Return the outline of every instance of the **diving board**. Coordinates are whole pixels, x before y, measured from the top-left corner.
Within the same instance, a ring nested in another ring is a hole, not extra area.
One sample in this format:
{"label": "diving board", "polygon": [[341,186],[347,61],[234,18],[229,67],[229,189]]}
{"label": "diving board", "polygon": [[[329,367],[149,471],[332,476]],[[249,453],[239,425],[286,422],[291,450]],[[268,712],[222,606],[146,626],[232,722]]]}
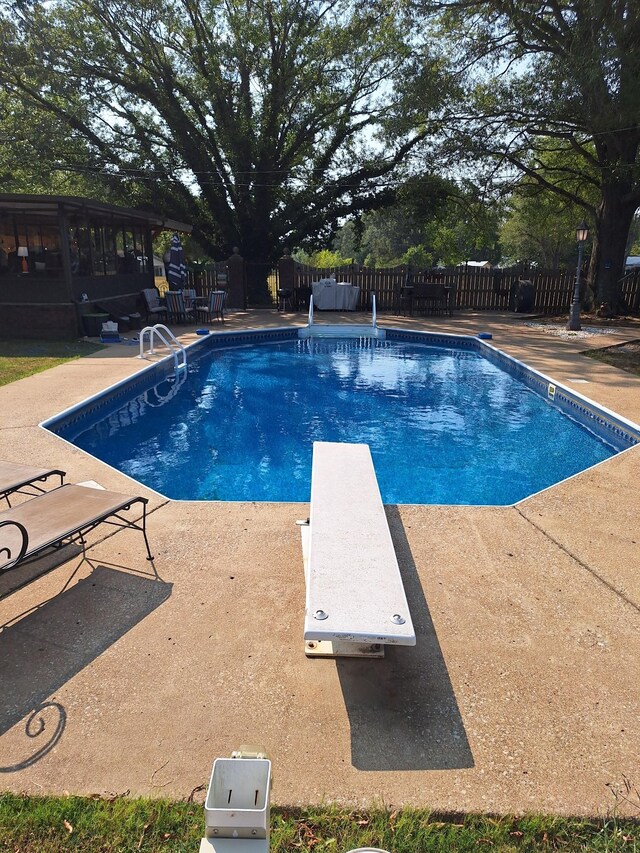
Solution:
{"label": "diving board", "polygon": [[304,626],[305,653],[309,656],[384,656],[384,644],[415,645],[416,639],[401,576],[368,445],[342,443],[314,442],[313,451],[310,514],[309,522],[301,524],[302,543],[306,585],[306,608]]}

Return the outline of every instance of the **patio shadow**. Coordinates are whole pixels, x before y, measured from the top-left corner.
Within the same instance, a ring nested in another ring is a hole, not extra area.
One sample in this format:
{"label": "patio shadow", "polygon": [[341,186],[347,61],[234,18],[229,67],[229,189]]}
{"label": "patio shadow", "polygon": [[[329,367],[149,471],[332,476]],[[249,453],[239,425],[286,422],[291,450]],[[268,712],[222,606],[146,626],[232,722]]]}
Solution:
{"label": "patio shadow", "polygon": [[[0,682],[3,687],[0,697],[0,737],[25,718],[25,733],[28,739],[46,735],[48,743],[32,743],[30,751],[40,758],[60,739],[66,720],[65,709],[52,699],[57,690],[171,596],[172,584],[98,565],[89,575],[20,619],[0,630]],[[47,724],[33,722],[41,709],[54,707],[55,719],[52,733],[43,732]],[[8,765],[3,755],[1,773],[21,769],[34,763],[34,755]]]}
{"label": "patio shadow", "polygon": [[358,770],[434,770],[469,768],[474,766],[473,757],[447,669],[397,508],[386,507],[387,515],[417,638],[416,647],[386,646],[384,660],[337,658],[337,670],[350,722],[352,763]]}

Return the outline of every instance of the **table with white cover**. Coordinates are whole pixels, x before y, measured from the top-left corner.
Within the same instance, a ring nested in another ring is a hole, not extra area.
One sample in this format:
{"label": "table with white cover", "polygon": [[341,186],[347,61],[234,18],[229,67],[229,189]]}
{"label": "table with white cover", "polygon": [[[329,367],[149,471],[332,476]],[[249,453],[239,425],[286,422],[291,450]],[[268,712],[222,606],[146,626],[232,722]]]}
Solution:
{"label": "table with white cover", "polygon": [[311,282],[314,307],[320,310],[345,310],[354,311],[357,307],[360,291],[359,287],[352,285],[347,282],[325,281]]}

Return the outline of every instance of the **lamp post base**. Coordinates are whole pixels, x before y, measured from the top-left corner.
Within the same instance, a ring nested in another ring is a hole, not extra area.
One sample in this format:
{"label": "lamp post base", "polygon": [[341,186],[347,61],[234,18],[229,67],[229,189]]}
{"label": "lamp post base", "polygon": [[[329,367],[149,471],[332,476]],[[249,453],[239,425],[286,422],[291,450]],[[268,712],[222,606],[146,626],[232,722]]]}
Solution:
{"label": "lamp post base", "polygon": [[569,317],[566,329],[570,331],[581,331],[580,312],[580,303],[576,302],[572,302],[570,309]]}

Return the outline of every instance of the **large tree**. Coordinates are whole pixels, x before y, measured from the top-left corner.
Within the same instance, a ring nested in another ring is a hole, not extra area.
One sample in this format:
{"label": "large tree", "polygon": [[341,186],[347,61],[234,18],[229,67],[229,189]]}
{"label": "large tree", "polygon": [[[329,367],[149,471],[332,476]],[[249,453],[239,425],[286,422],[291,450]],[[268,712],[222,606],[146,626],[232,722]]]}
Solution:
{"label": "large tree", "polygon": [[[0,68],[0,88],[27,106],[33,122],[42,124],[44,115],[67,127],[106,176],[147,188],[148,201],[174,216],[193,222],[195,235],[210,252],[227,253],[236,245],[247,258],[274,259],[285,242],[295,246],[309,233],[329,234],[341,215],[373,208],[385,195],[392,174],[416,143],[429,134],[426,124],[393,142],[384,130],[393,113],[394,89],[390,83],[410,65],[411,53],[392,7],[349,0],[139,0],[55,0],[15,2],[0,0],[0,47],[5,60]],[[67,148],[56,155],[77,169],[77,154]]]}
{"label": "large tree", "polygon": [[[497,169],[511,167],[580,208],[595,227],[588,282],[599,300],[619,308],[621,276],[624,270],[625,248],[634,213],[640,204],[640,3],[634,0],[432,0],[424,0],[423,8],[444,13],[442,20],[452,51],[458,49],[460,66],[468,75],[469,111],[456,114],[450,135],[456,148],[464,141],[470,151],[492,157]],[[570,147],[574,160],[550,172],[548,159]]]}
{"label": "large tree", "polygon": [[[577,255],[576,227],[585,214],[585,209],[574,200],[579,197],[591,205],[591,209],[595,209],[598,199],[597,175],[592,170],[589,181],[585,180],[585,168],[576,170],[576,155],[571,146],[566,146],[544,156],[539,151],[532,159],[530,164],[538,175],[537,180],[527,175],[521,176],[507,202],[506,216],[501,233],[502,249],[509,259],[533,261],[546,269],[575,268]],[[552,183],[564,189],[565,195],[546,188],[543,182]],[[557,141],[549,140],[550,148],[558,147]]]}

